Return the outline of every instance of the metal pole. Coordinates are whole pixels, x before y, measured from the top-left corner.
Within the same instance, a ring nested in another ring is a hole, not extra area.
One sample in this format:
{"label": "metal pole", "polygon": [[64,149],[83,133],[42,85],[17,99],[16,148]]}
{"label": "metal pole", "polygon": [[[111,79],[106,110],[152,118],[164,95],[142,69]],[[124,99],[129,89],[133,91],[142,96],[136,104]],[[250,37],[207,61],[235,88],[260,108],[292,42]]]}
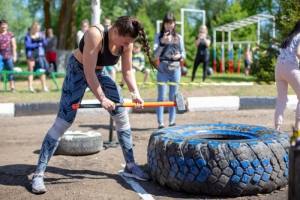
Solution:
{"label": "metal pole", "polygon": [[203,25],[206,25],[206,12],[204,11],[202,11],[203,15]]}
{"label": "metal pole", "polygon": [[234,71],[233,68],[233,57],[232,50],[233,48],[231,42],[231,31],[228,31],[228,69],[229,73],[232,73]]}
{"label": "metal pole", "polygon": [[159,33],[160,31],[160,26],[161,20],[157,20],[156,23],[156,33]]}
{"label": "metal pole", "polygon": [[181,12],[181,35],[184,41],[184,10],[182,7]]}
{"label": "metal pole", "polygon": [[260,20],[258,20],[257,27],[257,43],[259,46],[260,42]]}
{"label": "metal pole", "polygon": [[275,17],[272,18],[273,29],[273,33],[272,37],[275,38],[276,37],[275,34],[276,34],[275,29],[276,24],[275,23]]}
{"label": "metal pole", "polygon": [[221,50],[222,64],[221,69],[221,73],[223,73],[225,68],[225,62],[224,53],[225,55],[224,50],[224,43],[225,33],[226,32],[222,31],[222,37]]}
{"label": "metal pole", "polygon": [[300,185],[300,172],[299,174],[300,167],[299,162],[300,164],[300,146],[296,146],[290,146],[289,153],[289,181],[288,186],[289,184],[288,191],[288,200],[299,200],[300,198],[300,189],[299,191]]}
{"label": "metal pole", "polygon": [[119,144],[118,141],[113,140],[113,130],[114,128],[113,123],[113,119],[110,115],[109,128],[109,140],[104,142],[103,141],[103,145],[105,149],[113,147],[116,148],[114,147],[118,147]]}
{"label": "metal pole", "polygon": [[217,64],[217,59],[216,44],[216,29],[213,29],[213,60],[214,58],[213,62],[213,66],[214,72],[217,72],[217,66],[216,68]]}
{"label": "metal pole", "polygon": [[110,121],[109,134],[109,142],[112,142],[113,140],[113,121],[112,117],[110,117]]}

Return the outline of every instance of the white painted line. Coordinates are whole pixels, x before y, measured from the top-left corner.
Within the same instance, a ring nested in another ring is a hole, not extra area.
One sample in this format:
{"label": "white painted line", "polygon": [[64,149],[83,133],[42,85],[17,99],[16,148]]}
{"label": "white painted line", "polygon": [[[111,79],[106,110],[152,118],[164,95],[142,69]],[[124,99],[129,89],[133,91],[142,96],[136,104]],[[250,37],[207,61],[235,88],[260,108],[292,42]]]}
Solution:
{"label": "white painted line", "polygon": [[298,102],[297,96],[295,95],[288,95],[287,107],[288,109],[292,109],[292,110],[296,109]]}
{"label": "white painted line", "polygon": [[134,181],[134,179],[127,177],[123,175],[123,170],[121,170],[120,169],[119,174],[132,188],[143,200],[155,200],[152,195],[147,193],[138,182]]}
{"label": "white painted line", "polygon": [[199,85],[205,85],[220,86],[251,86],[255,84],[252,82],[209,82],[207,83],[202,83]]}
{"label": "white painted line", "polygon": [[238,96],[214,96],[210,97],[191,97],[187,98],[188,104],[188,110],[192,112],[199,111],[209,111],[228,110],[239,110],[240,100]]}
{"label": "white painted line", "polygon": [[14,103],[0,103],[0,116],[7,116],[14,117],[15,112],[15,108]]}

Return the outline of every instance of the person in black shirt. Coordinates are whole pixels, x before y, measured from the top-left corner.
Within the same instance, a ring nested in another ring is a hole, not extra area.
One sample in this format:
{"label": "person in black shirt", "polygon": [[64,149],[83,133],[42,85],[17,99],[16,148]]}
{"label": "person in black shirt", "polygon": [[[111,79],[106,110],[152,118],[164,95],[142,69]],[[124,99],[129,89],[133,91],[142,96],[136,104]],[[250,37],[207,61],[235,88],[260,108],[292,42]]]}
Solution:
{"label": "person in black shirt", "polygon": [[132,137],[128,114],[123,107],[116,107],[116,103],[122,103],[123,99],[119,90],[116,84],[107,74],[102,71],[104,66],[115,65],[121,57],[122,63],[122,71],[124,79],[132,96],[132,99],[140,108],[143,104],[143,100],[140,95],[137,86],[135,78],[132,72],[132,52],[134,40],[139,37],[143,45],[143,49],[150,59],[150,48],[142,25],[135,17],[124,16],[118,18],[114,24],[106,31],[102,25],[96,25],[89,28],[85,33],[79,44],[79,48],[75,50],[69,60],[66,70],[67,70],[63,85],[61,99],[57,116],[53,125],[48,131],[43,141],[37,166],[32,181],[32,192],[38,194],[46,192],[44,181],[44,173],[49,161],[56,149],[63,134],[73,124],[76,114],[76,110],[72,109],[72,105],[81,101],[84,95],[86,88],[89,87],[104,109],[108,111],[114,120],[116,126],[116,130],[126,165],[123,175],[135,178],[141,180],[148,180],[149,176],[135,163],[133,152]]}
{"label": "person in black shirt", "polygon": [[205,25],[201,25],[199,29],[199,33],[195,42],[197,48],[197,52],[194,63],[191,81],[194,81],[196,74],[197,69],[200,63],[203,63],[203,73],[202,80],[205,81],[207,74],[207,68],[209,60],[209,51],[208,47],[210,46],[211,41],[209,36],[207,35],[208,33],[207,27]]}

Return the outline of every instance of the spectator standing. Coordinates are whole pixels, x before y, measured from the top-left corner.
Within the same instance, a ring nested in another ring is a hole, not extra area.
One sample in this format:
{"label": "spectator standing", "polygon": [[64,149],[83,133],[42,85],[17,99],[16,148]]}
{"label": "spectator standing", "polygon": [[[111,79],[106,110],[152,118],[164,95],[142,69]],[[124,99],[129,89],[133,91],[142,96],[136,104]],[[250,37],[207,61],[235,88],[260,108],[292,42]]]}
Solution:
{"label": "spectator standing", "polygon": [[[17,59],[17,55],[16,51],[17,47],[15,38],[13,33],[8,31],[8,23],[6,20],[2,19],[1,21],[0,19],[0,57],[2,57],[1,61],[3,66],[2,69],[7,70],[12,72],[14,68],[14,63],[15,63]],[[13,74],[8,74],[8,78],[10,85],[10,91],[13,92],[15,91],[15,86]]]}
{"label": "spectator standing", "polygon": [[[286,107],[287,101],[288,85],[290,85],[296,94],[298,99],[298,102],[295,115],[295,123],[294,125],[293,136],[299,138],[300,134],[300,101],[299,103],[300,97],[300,72],[299,68],[300,52],[300,19],[296,24],[294,28],[284,40],[280,46],[280,55],[278,56],[277,63],[275,69],[275,78],[277,90],[277,96],[275,113],[274,120],[275,129],[279,131],[283,123],[283,117],[284,111]],[[300,141],[296,141],[299,143]]]}
{"label": "spectator standing", "polygon": [[[181,76],[180,61],[185,57],[185,53],[183,40],[181,36],[176,33],[176,21],[173,13],[167,13],[163,20],[161,31],[156,35],[154,45],[155,57],[159,60],[159,64],[157,76],[158,92],[158,101],[164,101],[164,97],[168,86],[169,86],[169,100],[174,101],[178,88]],[[157,114],[158,128],[164,128],[164,121],[163,119],[164,107],[158,107],[157,110]],[[169,107],[169,126],[175,126],[176,111],[175,107]]]}
{"label": "spectator standing", "polygon": [[[48,64],[45,57],[45,47],[47,43],[47,42],[44,35],[40,32],[40,26],[38,22],[33,22],[31,27],[30,30],[25,37],[25,46],[27,61],[28,67],[28,71],[33,72],[35,69],[35,71],[46,72],[47,69],[48,71]],[[46,84],[46,76],[44,72],[40,77],[41,82],[43,89],[43,91],[47,92],[49,91]],[[33,75],[29,75],[28,78],[28,87],[30,92],[34,93],[36,92],[34,88],[33,87]]]}
{"label": "spectator standing", "polygon": [[57,44],[57,37],[53,34],[53,30],[52,28],[48,28],[46,34],[47,45],[46,46],[46,58],[50,66],[50,70],[56,72],[57,72],[57,63],[56,65],[57,54],[56,50]]}
{"label": "spectator standing", "polygon": [[207,68],[209,60],[209,48],[211,41],[210,37],[208,35],[208,31],[206,26],[205,25],[201,25],[203,26],[200,26],[198,35],[196,39],[195,44],[197,48],[197,51],[194,63],[191,81],[194,81],[196,75],[197,69],[200,63],[203,63],[203,68],[202,81],[206,81],[205,80],[207,76]]}
{"label": "spectator standing", "polygon": [[89,21],[87,19],[83,19],[85,20],[82,20],[81,25],[81,29],[77,32],[76,36],[77,46],[79,46],[80,41],[82,38],[84,34],[89,28],[90,24],[89,26]]}
{"label": "spectator standing", "polygon": [[144,79],[143,81],[144,83],[147,82],[150,73],[150,69],[146,68],[145,65],[145,59],[144,55],[141,50],[141,44],[139,42],[135,42],[133,48],[132,63],[134,72],[139,71],[143,73],[144,75]]}
{"label": "spectator standing", "polygon": [[244,56],[245,71],[245,75],[248,76],[250,72],[251,66],[252,62],[253,64],[252,52],[250,46],[251,45],[248,45],[245,51]]}

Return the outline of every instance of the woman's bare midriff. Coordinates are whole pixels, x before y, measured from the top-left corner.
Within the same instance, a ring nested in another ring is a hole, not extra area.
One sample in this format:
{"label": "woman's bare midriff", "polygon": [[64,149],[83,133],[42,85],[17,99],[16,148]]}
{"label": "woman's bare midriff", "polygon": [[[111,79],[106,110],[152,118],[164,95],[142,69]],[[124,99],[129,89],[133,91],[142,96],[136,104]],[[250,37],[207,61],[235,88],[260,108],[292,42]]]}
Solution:
{"label": "woman's bare midriff", "polygon": [[79,63],[83,63],[82,60],[82,54],[78,48],[74,50],[73,53],[73,54],[77,61],[81,62]]}
{"label": "woman's bare midriff", "polygon": [[[77,61],[78,61],[82,64],[83,64],[82,57],[83,57],[82,54],[78,48],[74,50],[73,53],[73,54]],[[100,66],[96,66],[96,69],[101,69],[104,67]]]}

